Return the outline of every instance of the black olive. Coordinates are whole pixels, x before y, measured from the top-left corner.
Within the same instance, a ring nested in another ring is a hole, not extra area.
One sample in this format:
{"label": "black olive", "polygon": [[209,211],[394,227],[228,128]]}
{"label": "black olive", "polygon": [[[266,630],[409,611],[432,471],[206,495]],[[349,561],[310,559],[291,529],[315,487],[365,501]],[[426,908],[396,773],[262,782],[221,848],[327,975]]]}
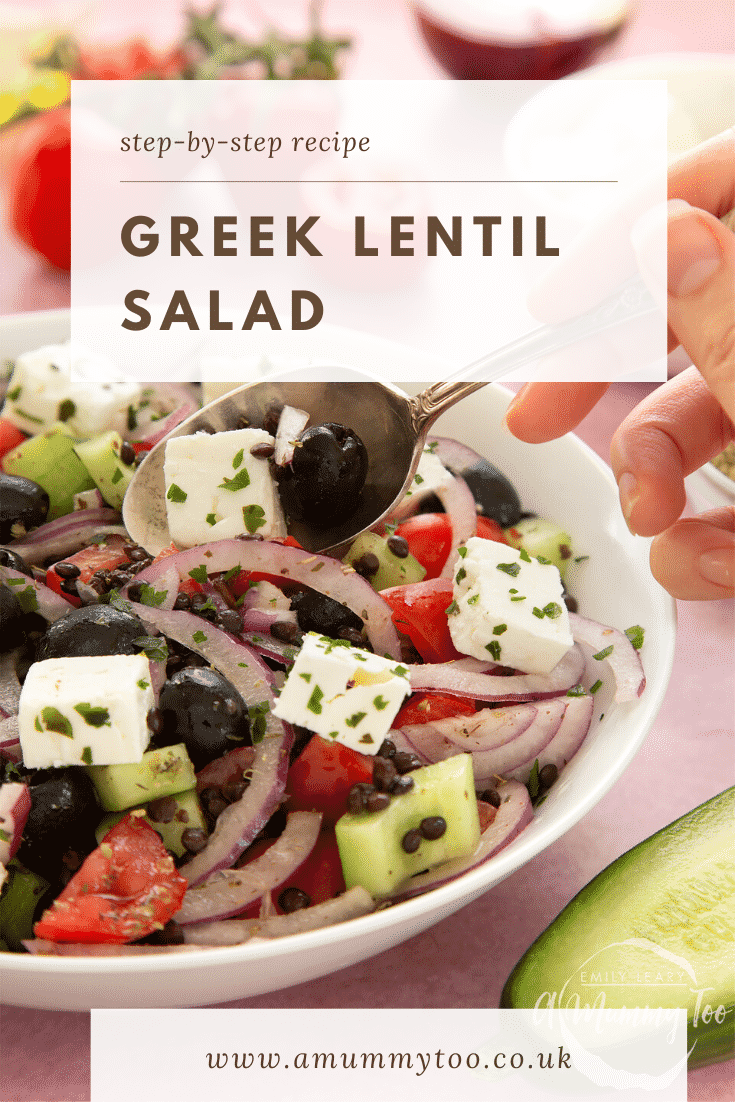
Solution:
{"label": "black olive", "polygon": [[0,564],[18,571],[32,578],[32,571],[25,561],[17,552],[5,547],[0,547]]}
{"label": "black olive", "polygon": [[[452,473],[460,475],[468,485],[475,499],[479,514],[497,522],[500,526],[506,528],[518,523],[524,514],[519,497],[514,487],[502,472],[485,460],[479,460],[475,464],[461,471],[452,470]],[[420,512],[443,512],[443,507],[435,495],[431,495],[421,503]]]}
{"label": "black olive", "polygon": [[27,531],[44,523],[49,509],[49,496],[41,486],[25,477],[0,473],[0,542],[6,542],[13,537],[12,528],[14,524],[19,524]]}
{"label": "black olive", "polygon": [[155,746],[165,746],[183,742],[197,771],[209,762],[231,749],[250,741],[250,726],[247,706],[234,686],[216,670],[206,667],[187,667],[175,673],[164,685],[159,698],[159,706],[163,719],[163,731],[154,738]]}
{"label": "black olive", "polygon": [[22,643],[24,638],[24,612],[16,594],[8,587],[0,584],[0,651],[8,651],[14,649]]}
{"label": "black olive", "polygon": [[291,598],[291,608],[296,611],[298,625],[302,632],[312,631],[338,639],[340,630],[351,628],[359,632],[363,629],[363,620],[351,610],[333,599],[314,590],[307,590],[294,594]]}
{"label": "black olive", "polygon": [[38,659],[139,653],[141,647],[134,645],[134,640],[145,635],[145,629],[141,621],[132,613],[103,604],[97,604],[75,609],[50,625],[39,644]]}
{"label": "black olive", "polygon": [[338,524],[352,515],[359,503],[359,497],[367,477],[368,459],[364,444],[352,430],[336,423],[325,423],[307,429],[298,440],[290,470],[282,468],[281,491],[287,513],[297,519],[306,518],[309,523],[326,526]]}
{"label": "black olive", "polygon": [[70,767],[62,770],[40,770],[30,776],[31,808],[25,825],[22,844],[18,852],[18,859],[31,870],[55,883],[62,872],[62,859],[69,850],[85,856],[97,846],[94,832],[102,814],[92,782],[85,770],[78,767]]}

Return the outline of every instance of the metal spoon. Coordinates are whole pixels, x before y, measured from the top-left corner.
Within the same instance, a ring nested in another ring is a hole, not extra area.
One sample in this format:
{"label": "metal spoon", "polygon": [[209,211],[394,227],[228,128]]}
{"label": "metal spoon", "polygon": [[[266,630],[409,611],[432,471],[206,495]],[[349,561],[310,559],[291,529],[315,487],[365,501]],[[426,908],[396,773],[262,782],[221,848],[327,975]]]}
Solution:
{"label": "metal spoon", "polygon": [[643,316],[658,308],[639,276],[631,278],[599,306],[571,321],[539,328],[479,360],[443,382],[436,383],[412,398],[390,384],[372,380],[346,383],[315,382],[307,378],[311,369],[303,370],[304,378],[281,382],[262,380],[241,387],[210,403],[179,425],[151,450],[133,478],[125,497],[122,517],[130,535],[152,555],[171,544],[166,515],[163,463],[166,440],[203,430],[220,431],[241,427],[244,417],[251,425],[261,425],[268,409],[286,404],[310,412],[312,423],[335,422],[351,427],[364,442],[369,458],[369,471],[358,509],[340,525],[321,529],[304,522],[289,523],[289,532],[310,552],[326,551],[341,546],[384,519],[404,495],[413,479],[429,430],[440,414],[463,398],[522,365],[633,318]]}

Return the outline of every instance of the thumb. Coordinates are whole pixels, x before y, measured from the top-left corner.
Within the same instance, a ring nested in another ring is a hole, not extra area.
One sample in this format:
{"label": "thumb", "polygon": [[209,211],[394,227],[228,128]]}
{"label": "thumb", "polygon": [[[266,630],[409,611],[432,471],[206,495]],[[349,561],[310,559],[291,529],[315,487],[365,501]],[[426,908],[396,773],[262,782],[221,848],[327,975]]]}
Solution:
{"label": "thumb", "polygon": [[722,508],[678,521],[652,541],[650,556],[651,569],[656,580],[676,598],[684,600],[709,600],[733,596],[735,585],[735,509]]}
{"label": "thumb", "polygon": [[[668,280],[667,313],[669,326],[707,382],[709,388],[731,419],[735,421],[735,235],[712,214],[692,207],[681,199],[673,199],[668,204],[667,246],[668,250],[667,270]],[[650,238],[642,219],[634,236],[634,246],[644,273],[655,268],[646,255],[662,242],[650,222]]]}

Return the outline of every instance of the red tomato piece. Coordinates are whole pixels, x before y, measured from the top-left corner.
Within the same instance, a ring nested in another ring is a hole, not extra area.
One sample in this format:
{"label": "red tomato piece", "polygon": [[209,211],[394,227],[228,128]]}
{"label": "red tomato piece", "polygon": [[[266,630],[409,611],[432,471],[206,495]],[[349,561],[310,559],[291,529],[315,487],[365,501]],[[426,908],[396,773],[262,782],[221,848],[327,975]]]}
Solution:
{"label": "red tomato piece", "polygon": [[91,853],[52,905],[35,925],[34,932],[37,937],[61,942],[110,943],[119,944],[139,939],[162,927],[180,908],[188,882],[178,872],[159,835],[142,818],[130,813],[106,834],[100,846]]}
{"label": "red tomato piece", "polygon": [[[248,590],[250,584],[262,580],[266,580],[279,587],[283,587],[285,579],[281,574],[273,574],[261,571],[250,571],[242,570],[229,584],[234,597],[239,597]],[[269,541],[291,547],[301,548],[301,544],[294,537],[290,536],[275,538]]]}
{"label": "red tomato piece", "polygon": [[[277,913],[285,913],[278,903],[281,893],[291,886],[303,890],[309,898],[311,905],[327,901],[346,889],[335,835],[333,829],[321,830],[313,850],[299,868],[286,880],[273,891],[272,898]],[[268,850],[274,841],[269,839],[254,843],[248,850],[246,864],[260,856]],[[239,917],[245,918],[257,918],[260,911],[260,901],[250,905]]]}
{"label": "red tomato piece", "polygon": [[[202,587],[194,578],[188,577],[180,580],[179,585],[179,593],[184,593],[190,597],[196,593],[202,592]],[[154,565],[171,556],[180,552],[180,549],[172,542],[168,547],[159,552],[151,565]]]}
{"label": "red tomato piece", "polygon": [[42,112],[23,123],[9,179],[8,211],[10,223],[14,233],[24,244],[41,255],[52,265],[63,270],[70,270],[71,137],[70,132],[70,108],[63,107],[50,111]]}
{"label": "red tomato piece", "polygon": [[[439,577],[444,566],[451,547],[452,539],[452,526],[449,516],[444,513],[426,513],[413,516],[396,528],[396,534],[406,539],[409,546],[409,551],[427,570],[426,580]],[[477,535],[482,538],[507,543],[503,530],[495,521],[478,515],[477,522]]]}
{"label": "red tomato piece", "polygon": [[413,694],[397,713],[393,723],[394,728],[431,722],[441,719],[462,715],[470,715],[475,713],[476,709],[474,701],[468,698],[446,693],[421,693]]}
{"label": "red tomato piece", "polygon": [[[125,539],[118,535],[109,535],[103,544],[93,544],[60,561],[73,564],[79,567],[80,573],[75,580],[88,583],[95,572],[104,569],[111,570],[130,561],[124,549]],[[62,587],[63,578],[56,572],[56,564],[46,571],[46,585],[62,596],[77,608],[81,605],[81,599],[65,591]]]}
{"label": "red tomato piece", "polygon": [[352,786],[361,782],[370,783],[372,779],[373,757],[362,754],[340,743],[314,735],[302,752],[290,767],[286,787],[288,810],[316,810],[322,812],[324,824],[332,824],[345,813],[347,796]]}
{"label": "red tomato piece", "polygon": [[453,599],[452,591],[453,583],[451,579],[433,579],[382,590],[381,594],[393,611],[393,623],[400,632],[407,635],[423,660],[429,663],[440,663],[455,660],[462,657],[453,645],[449,630],[447,611]]}
{"label": "red tomato piece", "polygon": [[8,418],[0,417],[0,458],[20,444],[26,439],[26,434],[16,427]]}

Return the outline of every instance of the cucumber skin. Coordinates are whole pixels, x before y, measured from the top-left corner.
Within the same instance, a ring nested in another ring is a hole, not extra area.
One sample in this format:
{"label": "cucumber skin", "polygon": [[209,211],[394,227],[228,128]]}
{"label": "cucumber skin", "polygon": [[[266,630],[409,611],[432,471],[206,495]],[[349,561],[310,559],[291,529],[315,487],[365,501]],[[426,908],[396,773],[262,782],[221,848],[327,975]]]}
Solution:
{"label": "cucumber skin", "polygon": [[[604,869],[577,894],[551,924],[540,934],[513,969],[502,991],[499,1007],[511,1009],[533,1009],[537,1000],[549,990],[555,990],[555,981],[546,970],[545,961],[550,960],[552,973],[566,952],[570,973],[578,966],[569,957],[569,945],[575,944],[575,926],[587,931],[600,929],[599,942],[606,944],[633,936],[634,932],[620,923],[605,927],[606,910],[617,902],[616,884],[624,889],[629,899],[635,896],[635,875],[640,874],[645,892],[655,880],[650,861],[659,850],[665,860],[676,856],[677,851],[688,854],[691,864],[696,858],[697,840],[704,851],[707,841],[719,831],[722,835],[722,859],[732,852],[732,825],[735,814],[735,786],[702,804],[627,851]],[[731,959],[728,986],[728,961],[722,960],[720,987],[713,988],[697,978],[699,986],[709,986],[707,993],[702,999],[698,1024],[694,1026],[694,996],[688,995],[687,1030],[688,1068],[692,1069],[731,1059],[735,1053],[735,972]],[[724,1021],[704,1023],[700,1015],[708,1001],[713,1008],[720,1004],[725,1006]],[[604,1006],[614,1009],[628,1004],[606,997]],[[696,953],[690,950],[692,957],[689,961],[697,972]]]}

